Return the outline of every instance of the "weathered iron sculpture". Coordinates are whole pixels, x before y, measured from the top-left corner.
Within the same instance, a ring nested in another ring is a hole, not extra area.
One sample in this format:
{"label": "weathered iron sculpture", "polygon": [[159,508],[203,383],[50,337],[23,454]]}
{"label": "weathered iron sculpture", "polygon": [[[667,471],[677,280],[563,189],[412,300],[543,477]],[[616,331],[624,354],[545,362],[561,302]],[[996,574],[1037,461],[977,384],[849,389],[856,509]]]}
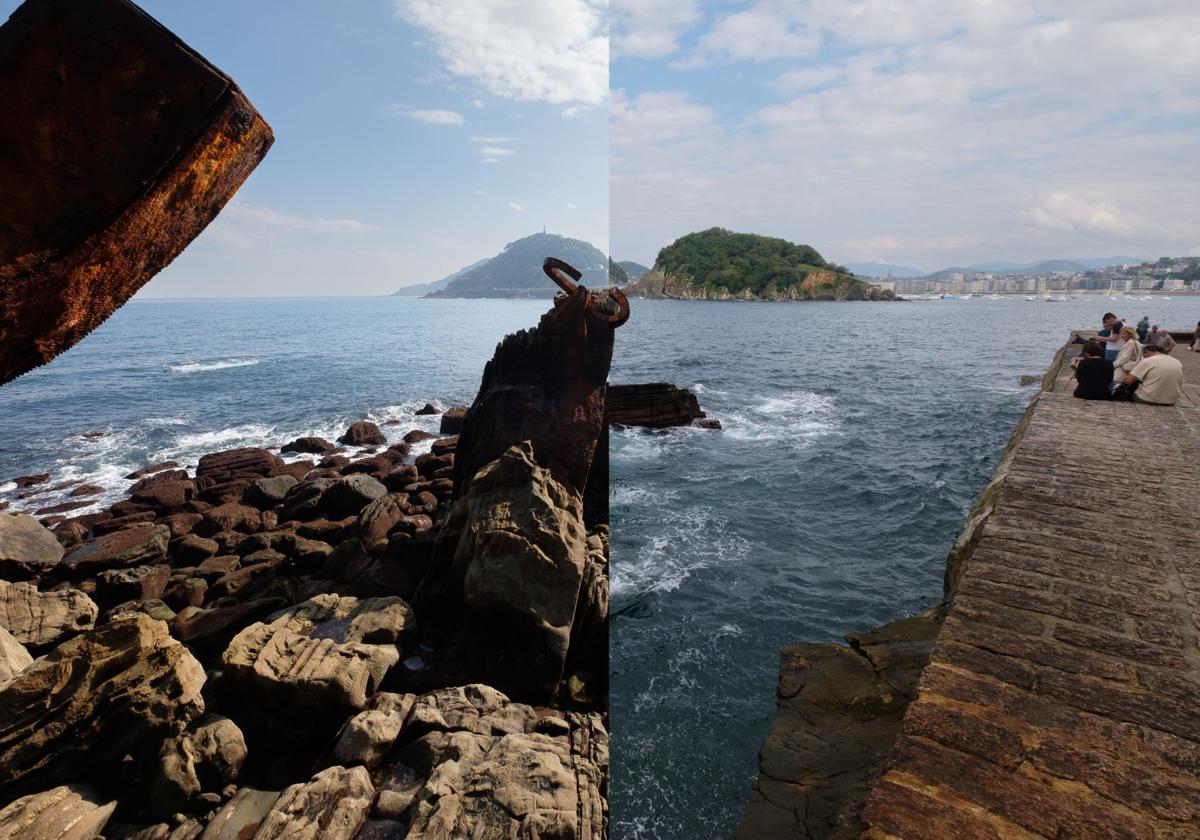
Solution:
{"label": "weathered iron sculpture", "polygon": [[186,247],[209,224],[267,152],[273,140],[271,130],[233,81],[128,0],[26,0],[0,29],[0,384],[53,359],[93,330]]}

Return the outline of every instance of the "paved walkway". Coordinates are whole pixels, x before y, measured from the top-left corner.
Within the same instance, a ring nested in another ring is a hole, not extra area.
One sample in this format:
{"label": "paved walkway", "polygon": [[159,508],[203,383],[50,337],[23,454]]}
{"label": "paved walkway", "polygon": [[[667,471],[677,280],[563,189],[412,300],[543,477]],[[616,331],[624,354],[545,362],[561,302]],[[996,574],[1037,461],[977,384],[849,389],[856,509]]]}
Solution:
{"label": "paved walkway", "polygon": [[864,815],[867,838],[1200,838],[1200,356],[1181,344],[1172,355],[1186,365],[1187,397],[1177,408],[1074,400],[1067,368],[1039,398],[976,548],[967,562],[947,617],[890,756],[890,768],[872,789]]}

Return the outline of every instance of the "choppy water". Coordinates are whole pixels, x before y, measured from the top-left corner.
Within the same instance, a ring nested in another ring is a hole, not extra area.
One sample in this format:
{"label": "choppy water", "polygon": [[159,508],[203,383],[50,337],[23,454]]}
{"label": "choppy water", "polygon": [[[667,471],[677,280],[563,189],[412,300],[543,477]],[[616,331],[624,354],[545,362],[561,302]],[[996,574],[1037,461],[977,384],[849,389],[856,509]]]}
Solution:
{"label": "choppy water", "polygon": [[1020,374],[1041,373],[1071,328],[1092,328],[1109,308],[1136,319],[1145,313],[1179,330],[1200,321],[1200,298],[1135,303],[1109,301],[1053,303],[972,299],[905,303],[721,303],[634,301],[633,316],[620,333],[612,382],[669,381],[696,389],[703,408],[723,422],[725,430],[625,431],[612,436],[612,565],[611,688],[613,773],[611,804],[612,838],[721,838],[733,834],[755,775],[757,750],[773,719],[779,648],[790,642],[828,641],[922,609],[940,597],[944,558],[1033,391],[1018,387]]}
{"label": "choppy water", "polygon": [[122,495],[130,483],[122,476],[148,463],[170,459],[192,464],[204,453],[241,446],[277,446],[298,436],[316,434],[332,440],[358,419],[402,421],[382,430],[397,439],[412,428],[435,429],[439,419],[413,415],[427,400],[447,405],[469,403],[476,393],[484,364],[504,334],[535,324],[548,301],[474,301],[387,298],[132,301],[68,353],[0,389],[0,499],[11,501],[13,510],[34,510],[62,500],[60,493],[17,500],[11,477],[49,471],[52,484],[80,480],[107,488],[94,502],[105,505]]}

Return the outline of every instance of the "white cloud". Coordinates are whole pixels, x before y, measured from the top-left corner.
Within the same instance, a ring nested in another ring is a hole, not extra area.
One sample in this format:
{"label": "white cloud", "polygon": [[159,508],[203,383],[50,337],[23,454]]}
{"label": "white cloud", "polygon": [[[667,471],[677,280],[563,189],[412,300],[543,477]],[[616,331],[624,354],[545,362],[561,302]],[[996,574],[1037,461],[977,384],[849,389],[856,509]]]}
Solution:
{"label": "white cloud", "polygon": [[473,143],[482,144],[488,144],[505,143],[510,142],[511,138],[506,136],[473,136],[470,138]]}
{"label": "white cloud", "polygon": [[612,49],[614,57],[658,58],[672,54],[678,49],[680,36],[699,22],[701,17],[697,0],[612,0],[610,7],[610,21],[613,42]]}
{"label": "white cloud", "polygon": [[280,234],[297,232],[336,235],[340,234],[359,235],[380,230],[377,226],[353,219],[293,215],[282,213],[267,206],[254,204],[235,198],[227,205],[210,226],[210,235],[218,241],[240,247],[252,247]]}
{"label": "white cloud", "polygon": [[547,102],[601,104],[608,91],[608,39],[606,33],[606,2],[599,0],[460,0],[448,4],[440,0],[394,0],[397,16],[424,30],[437,53],[452,74],[473,79],[494,95],[510,99]]}
{"label": "white cloud", "polygon": [[478,150],[479,154],[486,157],[498,158],[515,154],[513,150],[505,147],[485,146]]}
{"label": "white cloud", "polygon": [[436,109],[426,110],[410,108],[406,106],[393,104],[387,107],[388,112],[408,117],[414,120],[434,125],[455,126],[462,126],[465,121],[464,116],[452,110]]}
{"label": "white cloud", "polygon": [[483,158],[480,162],[487,164],[495,164],[499,163],[499,159],[489,157],[491,158]]}
{"label": "white cloud", "polygon": [[[886,253],[915,262],[975,262],[1024,250],[1030,258],[1085,255],[1117,248],[1138,253],[1178,253],[1200,238],[1200,193],[1187,187],[1200,175],[1200,20],[1192,0],[1164,0],[1138,5],[1062,0],[1049,8],[1026,0],[948,4],[938,0],[763,0],[736,5],[673,64],[735,62],[753,94],[746,101],[776,100],[748,110],[738,99],[709,101],[668,89],[615,92],[610,109],[613,244],[644,257],[696,225],[755,229],[830,249],[830,258],[847,261]],[[788,54],[801,58],[779,72],[755,60]]]}
{"label": "white cloud", "polygon": [[483,108],[485,103],[481,99],[476,99],[471,101],[472,107],[479,108]]}
{"label": "white cloud", "polygon": [[528,205],[516,202],[512,201],[508,202],[508,206],[515,211],[519,212],[523,212],[527,209]]}
{"label": "white cloud", "polygon": [[474,191],[473,189],[473,194],[477,195],[478,196],[486,195],[486,191],[481,189],[475,189]]}
{"label": "white cloud", "polygon": [[572,105],[561,111],[561,115],[565,118],[573,118],[587,113],[591,108],[584,106]]}
{"label": "white cloud", "polygon": [[577,209],[577,205],[573,203],[566,203],[565,208],[568,210],[572,210]]}

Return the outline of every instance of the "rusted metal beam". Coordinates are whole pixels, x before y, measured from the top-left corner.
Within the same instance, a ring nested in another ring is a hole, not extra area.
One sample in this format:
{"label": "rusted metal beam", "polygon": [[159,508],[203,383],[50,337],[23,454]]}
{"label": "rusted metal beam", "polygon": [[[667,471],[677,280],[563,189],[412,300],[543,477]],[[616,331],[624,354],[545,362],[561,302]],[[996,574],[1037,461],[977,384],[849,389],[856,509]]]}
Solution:
{"label": "rusted metal beam", "polygon": [[234,82],[128,0],[26,0],[0,29],[0,384],[47,362],[83,338],[180,253],[209,224],[265,155],[273,141],[272,131]]}

